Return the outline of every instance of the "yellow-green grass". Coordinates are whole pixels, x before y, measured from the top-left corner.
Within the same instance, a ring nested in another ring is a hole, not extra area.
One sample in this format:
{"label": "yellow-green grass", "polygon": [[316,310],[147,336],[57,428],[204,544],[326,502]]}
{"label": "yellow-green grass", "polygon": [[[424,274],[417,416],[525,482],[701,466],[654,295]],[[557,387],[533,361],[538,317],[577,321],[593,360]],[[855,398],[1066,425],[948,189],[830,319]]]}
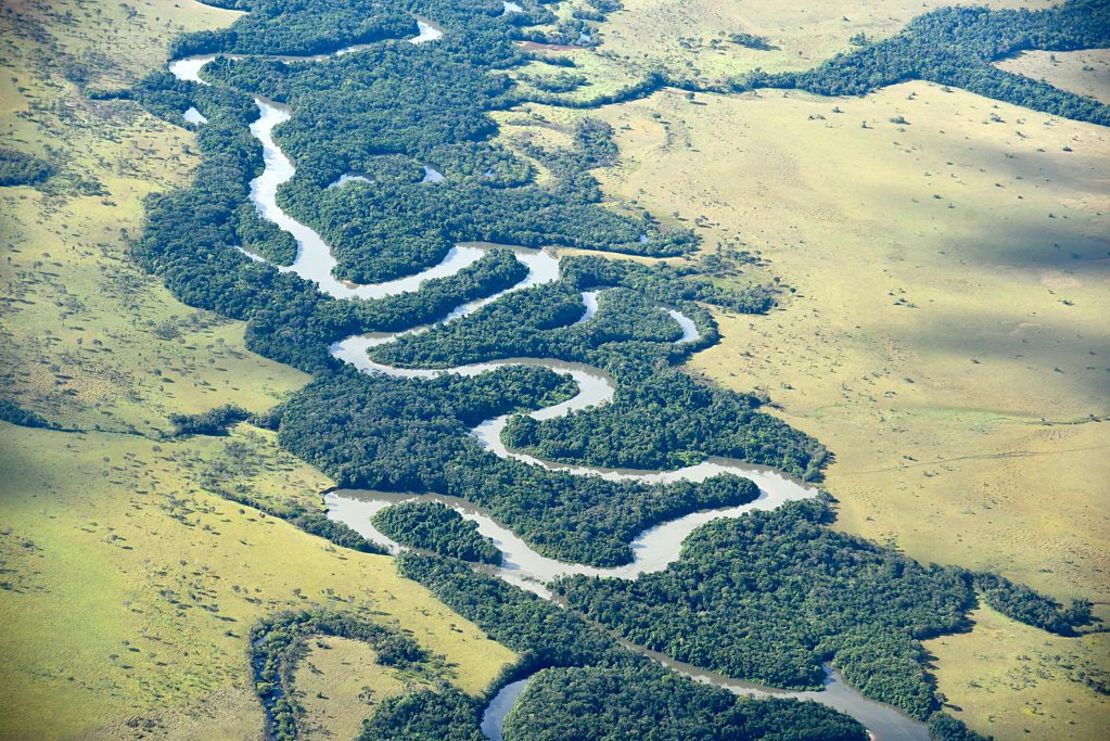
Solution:
{"label": "yellow-green grass", "polygon": [[[240,424],[228,437],[160,441],[172,412],[196,413],[229,402],[261,412],[307,382],[306,375],[248,352],[243,345],[243,325],[183,306],[132,264],[126,250],[141,228],[143,195],[184,184],[196,163],[191,133],[148,117],[129,102],[92,103],[66,75],[83,70],[82,85],[121,86],[164,64],[166,44],[177,31],[230,22],[234,15],[184,0],[179,3],[7,3],[0,14],[4,74],[0,76],[0,128],[7,146],[45,155],[65,165],[46,193],[28,188],[0,188],[0,276],[4,284],[4,395],[66,426],[140,433],[63,433],[0,425],[0,619],[6,630],[0,645],[0,738],[133,737],[141,733],[176,738],[261,738],[262,714],[249,679],[245,639],[253,622],[277,611],[322,603],[403,627],[451,668],[451,681],[467,692],[482,692],[512,656],[417,585],[399,577],[390,559],[344,551],[276,519],[210,494],[215,488],[281,505],[290,501],[320,507],[319,492],[333,482],[278,448],[273,433]],[[79,195],[81,178],[101,182],[106,195]]]}
{"label": "yellow-green grass", "polygon": [[581,48],[547,49],[539,52],[544,58],[573,60],[575,66],[570,69],[552,66],[542,61],[535,61],[507,73],[519,83],[524,94],[541,98],[553,95],[536,88],[527,81],[527,77],[537,78],[552,77],[562,72],[585,77],[586,83],[570,92],[555,94],[558,99],[589,104],[605,96],[612,96],[621,90],[640,83],[649,71],[648,67],[608,52]]}
{"label": "yellow-green grass", "polygon": [[[420,586],[397,575],[392,558],[343,551],[284,522],[204,492],[199,485],[205,469],[228,454],[228,445],[239,444],[258,465],[256,476],[242,479],[255,486],[259,476],[314,492],[321,483],[283,463],[263,437],[202,438],[158,443],[137,436],[102,433],[76,434],[3,426],[0,475],[5,484],[0,506],[5,589],[0,592],[0,615],[6,638],[0,645],[0,738],[60,738],[85,733],[108,736],[131,718],[176,727],[211,697],[223,698],[230,710],[243,707],[250,692],[247,638],[252,623],[278,611],[319,605],[354,611],[407,630],[432,653],[444,656],[451,682],[470,693],[482,692],[514,655],[444,606]],[[260,715],[252,710],[249,735],[257,735]]]}
{"label": "yellow-green grass", "polygon": [[1037,80],[1041,80],[1060,88],[1095,98],[1110,105],[1110,50],[1102,49],[1069,52],[1026,51],[1015,57],[996,63],[998,68]]}
{"label": "yellow-green grass", "polygon": [[[931,10],[956,4],[947,0],[886,0],[880,3],[855,1],[847,2],[789,3],[778,0],[744,0],[740,3],[717,0],[623,0],[624,10],[613,14],[601,25],[602,49],[638,67],[660,66],[681,79],[715,82],[759,68],[772,72],[808,69],[837,53],[853,50],[852,37],[860,33],[873,40],[896,34],[912,18]],[[764,36],[778,49],[767,51],[752,50],[728,41],[730,34],[740,32]],[[1000,8],[1042,8],[1055,4],[1050,0],[983,0],[968,4]]]}
{"label": "yellow-green grass", "polygon": [[[66,426],[162,433],[169,411],[197,412],[232,401],[256,412],[269,407],[306,382],[306,375],[245,351],[242,326],[174,302],[156,278],[144,274],[128,257],[128,242],[140,233],[144,195],[186,183],[195,164],[192,133],[149,117],[131,103],[89,101],[63,74],[69,65],[91,58],[89,69],[111,79],[138,77],[143,60],[154,68],[164,64],[164,46],[170,34],[187,22],[192,28],[209,15],[230,21],[228,12],[210,13],[193,1],[180,8],[161,3],[148,10],[162,20],[140,13],[127,20],[120,4],[13,4],[16,13],[3,14],[4,85],[0,90],[0,131],[11,146],[41,154],[53,148],[52,159],[64,164],[50,195],[28,188],[0,188],[0,232],[4,246],[0,272],[7,298],[0,327],[5,341],[5,395]],[[78,195],[74,179],[99,180],[106,195]],[[111,22],[112,34],[90,22],[98,10]],[[55,21],[67,9],[80,19],[64,27]],[[37,25],[34,15],[46,17],[47,26]]]}
{"label": "yellow-green grass", "polygon": [[[718,315],[725,340],[690,361],[690,371],[738,390],[766,389],[780,408],[774,413],[826,443],[836,456],[825,484],[840,501],[838,527],[901,548],[914,558],[1000,572],[1064,600],[1079,595],[1104,602],[1109,596],[1110,542],[1105,483],[1110,477],[1110,423],[1104,422],[1110,390],[1110,241],[1107,235],[1110,135],[1105,130],[923,83],[909,83],[864,98],[834,99],[777,91],[729,97],[664,93],[599,112],[616,127],[621,164],[600,174],[609,195],[636,201],[669,221],[697,228],[707,252],[726,241],[760,253],[771,265],[747,270],[749,279],[778,277],[797,292],[782,294],[783,307],[766,317]],[[1010,713],[1005,694],[961,696],[959,688],[948,695],[976,718]]]}
{"label": "yellow-green grass", "polygon": [[1110,712],[1104,696],[1086,683],[1086,679],[1104,684],[1107,678],[1105,660],[1108,649],[1105,636],[1100,634],[1088,636],[1081,640],[1063,639],[1013,621],[988,608],[982,608],[971,615],[976,624],[971,632],[926,642],[926,647],[937,659],[938,688],[955,706],[947,710],[975,727],[1001,740],[1025,738],[1084,741],[1096,741],[1103,738],[1110,723]]}
{"label": "yellow-green grass", "polygon": [[495,140],[495,144],[508,148],[517,156],[531,163],[535,169],[534,183],[544,187],[551,185],[553,176],[546,166],[535,158],[526,153],[520,144],[525,141],[549,150],[574,146],[570,129],[575,117],[565,109],[546,109],[544,113],[554,114],[549,116],[530,110],[515,109],[510,111],[499,111],[491,114],[499,127],[499,133]]}
{"label": "yellow-green grass", "polygon": [[366,643],[334,637],[322,637],[310,642],[310,650],[296,671],[295,680],[300,702],[305,709],[304,727],[306,739],[323,738],[351,739],[357,736],[362,722],[382,700],[430,686],[424,678],[377,664],[375,652]]}
{"label": "yellow-green grass", "polygon": [[[22,46],[28,33],[34,33],[34,43],[48,55],[42,61],[54,68],[53,73],[87,81],[90,86],[107,88],[117,85],[126,85],[165,65],[168,42],[182,33],[229,25],[243,13],[236,11],[224,10],[193,0],[131,0],[125,3],[106,0],[6,0],[0,20],[10,40]],[[17,41],[10,38],[14,30],[21,38]],[[24,45],[24,52],[32,51]]]}

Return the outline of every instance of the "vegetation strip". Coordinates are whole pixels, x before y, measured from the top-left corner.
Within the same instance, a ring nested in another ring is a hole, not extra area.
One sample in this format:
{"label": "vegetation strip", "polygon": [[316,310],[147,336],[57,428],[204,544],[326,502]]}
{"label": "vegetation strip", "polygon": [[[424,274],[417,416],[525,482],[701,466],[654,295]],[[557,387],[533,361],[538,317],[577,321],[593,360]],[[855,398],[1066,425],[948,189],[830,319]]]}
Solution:
{"label": "vegetation strip", "polygon": [[[318,380],[283,407],[276,419],[283,443],[345,483],[439,490],[502,507],[504,517],[538,545],[598,564],[628,560],[627,543],[642,525],[704,506],[729,488],[724,478],[713,487],[649,487],[569,476],[496,458],[467,439],[468,423],[544,403],[564,382],[551,371],[515,366],[480,377],[406,381],[370,377],[338,368],[327,347],[355,333],[386,329],[391,303],[338,301],[317,292],[314,284],[243,256],[235,215],[262,167],[248,128],[252,124],[251,94],[289,105],[296,113],[274,134],[299,167],[278,196],[284,210],[317,230],[335,249],[339,277],[365,282],[388,279],[441,261],[455,241],[502,241],[537,246],[545,241],[656,256],[682,253],[694,237],[602,209],[586,172],[608,156],[599,127],[580,132],[577,156],[546,157],[562,174],[553,190],[530,184],[530,172],[514,155],[487,143],[495,128],[485,111],[513,103],[508,81],[489,73],[524,61],[513,41],[534,36],[518,26],[549,18],[541,8],[500,21],[484,7],[462,9],[436,2],[414,9],[441,22],[445,36],[435,44],[417,47],[387,42],[350,55],[304,63],[258,58],[214,60],[202,86],[155,75],[134,90],[133,96],[169,120],[191,105],[209,118],[197,135],[205,157],[193,188],[152,202],[149,227],[135,254],[183,299],[247,321],[252,348],[315,373]],[[826,456],[819,444],[756,410],[761,400],[702,387],[672,367],[700,342],[679,346],[631,286],[614,286],[610,299],[644,321],[631,326],[608,322],[602,309],[578,342],[556,343],[581,312],[580,285],[554,284],[515,294],[510,304],[539,309],[538,322],[513,324],[492,305],[465,320],[388,349],[442,358],[443,365],[527,354],[559,343],[569,360],[584,360],[607,370],[618,380],[618,396],[606,407],[517,430],[515,441],[559,459],[610,465],[675,466],[710,455],[733,455],[817,479]],[[183,42],[181,50],[280,54],[327,51],[402,26],[387,12],[353,38],[328,33],[345,12],[330,0],[317,0],[268,16],[257,7],[228,34]],[[859,643],[859,658],[838,645],[839,661],[871,666],[884,638],[865,626],[851,636]],[[635,277],[644,288],[710,301],[714,294],[684,287],[684,277]],[[923,718],[935,707],[931,689],[918,686],[888,694]],[[958,608],[931,604],[920,631],[956,629]],[[750,716],[712,712],[713,721],[739,724],[720,733],[754,738],[770,730],[747,727]],[[745,707],[799,728],[796,702]],[[959,608],[970,604],[966,583],[937,566],[923,571],[949,579]],[[445,182],[427,188],[413,164],[429,162],[446,174]],[[653,670],[635,668],[635,682],[611,685],[652,694]],[[442,699],[424,704],[440,714],[464,719],[466,704]],[[923,568],[903,561],[898,571],[876,573],[880,584],[897,588],[903,575]],[[401,557],[411,574],[434,582],[440,566],[418,569],[412,554]],[[790,559],[793,539],[786,536],[766,546],[775,557]],[[921,658],[898,646],[897,657],[920,678]],[[329,190],[328,184],[353,171],[370,181]],[[627,451],[605,442],[639,434],[646,442]],[[859,738],[859,726],[848,723],[821,736]],[[448,307],[424,305],[424,290],[412,295],[429,319]],[[591,677],[580,686],[595,696],[605,677]],[[484,347],[463,346],[453,335],[486,339]],[[610,718],[615,727],[635,728],[638,718]],[[476,612],[487,624],[516,616],[486,613]],[[568,437],[579,449],[562,451],[549,447]],[[410,709],[406,722],[419,724],[423,706]],[[687,717],[688,704],[658,723]],[[783,649],[771,635],[759,648]],[[881,683],[864,688],[872,694],[887,695]],[[841,718],[818,715],[821,723],[844,724]],[[740,297],[728,297],[734,306],[755,307]],[[1081,606],[1061,620],[1083,619]],[[450,278],[451,296],[465,292]],[[476,594],[491,587],[469,581]],[[523,606],[512,592],[501,600]],[[715,330],[699,341],[715,342]]]}

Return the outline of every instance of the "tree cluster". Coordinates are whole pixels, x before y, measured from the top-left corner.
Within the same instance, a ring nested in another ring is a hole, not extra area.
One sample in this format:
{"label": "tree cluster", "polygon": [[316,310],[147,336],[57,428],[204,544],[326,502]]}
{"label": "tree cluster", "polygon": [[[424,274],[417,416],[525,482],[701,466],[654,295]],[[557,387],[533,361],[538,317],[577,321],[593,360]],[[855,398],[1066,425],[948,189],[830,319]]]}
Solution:
{"label": "tree cluster", "polygon": [[442,503],[414,501],[394,504],[377,513],[373,519],[374,526],[384,534],[402,544],[466,561],[494,564],[501,564],[502,554],[490,538],[481,535],[475,522],[464,519],[459,513]]}
{"label": "tree cluster", "polygon": [[495,639],[522,654],[521,665],[502,679],[506,682],[540,669],[509,715],[504,730],[506,739],[616,739],[631,738],[664,739],[683,738],[743,741],[758,739],[810,738],[860,740],[867,737],[859,723],[824,706],[791,700],[751,701],[676,674],[620,646],[611,636],[570,612],[490,576],[476,572],[455,561],[407,552],[398,559],[401,573],[422,583],[444,602],[489,633]]}
{"label": "tree cluster", "polygon": [[647,527],[696,510],[744,504],[758,497],[758,490],[749,480],[725,475],[697,484],[683,482],[654,486],[551,471],[514,460],[504,460],[481,448],[468,432],[472,426],[497,415],[556,402],[571,393],[570,380],[544,369],[526,366],[510,366],[474,377],[444,376],[429,380],[391,378],[348,371],[322,376],[287,402],[282,412],[278,438],[285,447],[322,469],[341,486],[401,492],[430,491],[464,498],[479,505],[526,540],[535,550],[557,558],[601,565],[615,565],[631,561],[629,543]]}
{"label": "tree cluster", "polygon": [[413,639],[395,629],[367,621],[354,614],[318,608],[299,612],[285,612],[263,619],[250,630],[249,655],[255,691],[260,699],[266,716],[268,737],[281,741],[293,741],[301,737],[304,730],[301,726],[304,710],[297,699],[293,679],[298,664],[307,652],[307,639],[316,636],[334,636],[368,643],[375,651],[379,665],[413,670],[429,659],[427,654]]}
{"label": "tree cluster", "polygon": [[0,147],[0,186],[34,185],[44,182],[57,170],[53,164],[43,159],[27,153],[5,147]]}
{"label": "tree cluster", "polygon": [[757,739],[821,739],[825,741],[861,741],[868,736],[857,722],[817,703],[780,699],[738,699],[723,690],[716,690],[653,666],[629,666],[621,667],[575,667],[547,669],[535,675],[506,721],[505,738],[535,741],[560,741],[564,739],[595,739],[609,741],[632,739],[719,741],[745,741]]}
{"label": "tree cluster", "polygon": [[34,428],[50,428],[54,426],[47,420],[35,412],[27,409],[8,399],[0,398],[0,419],[15,425]]}
{"label": "tree cluster", "polygon": [[986,572],[974,573],[974,583],[986,603],[999,612],[1020,622],[1063,636],[1075,636],[1077,629],[1094,623],[1091,601],[1084,599],[1075,599],[1068,608],[1064,608],[1057,602],[1023,585],[1016,584],[1001,576]]}
{"label": "tree cluster", "polygon": [[224,436],[228,434],[228,429],[233,425],[248,419],[251,414],[244,409],[232,404],[228,404],[197,414],[190,414],[174,413],[170,414],[169,419],[174,426],[174,435],[179,437],[195,435]]}
{"label": "tree cluster", "polygon": [[423,689],[386,699],[377,708],[372,716],[365,721],[356,741],[395,741],[401,739],[405,741],[486,741],[480,729],[481,706],[477,700],[452,687],[438,691]]}
{"label": "tree cluster", "polygon": [[321,537],[338,546],[360,552],[384,555],[390,552],[384,546],[366,539],[356,531],[343,523],[330,520],[324,511],[317,509],[310,509],[296,502],[291,502],[283,506],[276,506],[243,493],[230,491],[222,487],[214,488],[215,493],[237,503],[254,508],[266,514],[289,522],[307,533]]}
{"label": "tree cluster", "polygon": [[1110,6],[1103,0],[1070,0],[1060,5],[1040,10],[991,10],[980,7],[957,7],[940,9],[915,18],[900,34],[874,43],[863,40],[859,50],[839,55],[809,71],[774,75],[759,71],[733,83],[734,90],[761,87],[793,87],[825,95],[861,95],[884,86],[915,79],[959,87],[989,97],[1055,115],[1110,126],[1110,107],[1090,97],[1066,91],[1045,83],[998,69],[993,62],[1026,50],[1066,51],[1110,46]]}
{"label": "tree cluster", "polygon": [[571,577],[556,585],[571,605],[635,642],[686,662],[778,687],[819,689],[825,677],[823,663],[831,661],[862,694],[897,706],[916,718],[926,719],[938,706],[931,677],[926,672],[921,640],[967,628],[967,612],[975,606],[975,596],[968,579],[959,569],[921,565],[899,554],[824,527],[827,505],[816,500],[786,505],[773,512],[755,512],[739,519],[717,520],[693,533],[684,544],[681,559],[663,572],[643,575],[636,581]]}

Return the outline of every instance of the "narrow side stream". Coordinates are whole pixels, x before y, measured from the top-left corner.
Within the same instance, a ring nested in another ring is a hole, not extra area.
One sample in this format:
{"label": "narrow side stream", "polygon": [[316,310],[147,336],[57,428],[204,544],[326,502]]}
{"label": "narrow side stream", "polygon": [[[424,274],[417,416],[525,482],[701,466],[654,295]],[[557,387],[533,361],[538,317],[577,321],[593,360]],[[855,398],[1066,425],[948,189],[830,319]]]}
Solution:
{"label": "narrow side stream", "polygon": [[491,741],[503,741],[503,729],[506,718],[531,680],[530,676],[529,678],[506,684],[494,697],[485,709],[481,723],[481,732]]}

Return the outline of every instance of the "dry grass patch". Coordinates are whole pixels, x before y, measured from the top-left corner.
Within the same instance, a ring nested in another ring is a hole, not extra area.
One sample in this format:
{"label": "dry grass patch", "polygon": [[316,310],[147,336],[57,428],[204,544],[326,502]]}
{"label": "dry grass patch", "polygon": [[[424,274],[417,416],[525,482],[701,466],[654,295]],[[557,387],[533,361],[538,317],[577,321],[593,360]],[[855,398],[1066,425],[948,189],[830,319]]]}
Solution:
{"label": "dry grass patch", "polygon": [[1110,702],[1092,686],[1110,680],[1105,635],[1092,635],[1080,640],[1059,638],[1011,620],[986,607],[971,615],[976,624],[972,632],[929,641],[925,647],[937,657],[939,689],[955,707],[949,710],[972,726],[1001,739],[1035,738],[1074,741],[1092,741],[1102,738],[1110,723]]}
{"label": "dry grass patch", "polygon": [[998,62],[995,66],[1009,72],[1044,81],[1059,88],[1098,99],[1104,103],[1110,104],[1110,49],[1098,49],[1068,52],[1026,51],[1013,58]]}
{"label": "dry grass patch", "polygon": [[[643,68],[661,66],[680,79],[714,82],[759,68],[775,72],[810,68],[837,53],[853,50],[852,37],[861,33],[870,40],[892,36],[917,15],[954,4],[945,0],[886,0],[882,3],[856,2],[785,3],[780,0],[744,0],[740,3],[717,0],[624,0],[624,11],[612,14],[601,27],[603,43],[600,50],[611,52],[628,63]],[[973,4],[997,8],[1041,8],[1053,5],[1052,0],[983,0]],[[769,51],[754,50],[730,42],[729,35],[740,32],[765,37],[776,48]]]}
{"label": "dry grass patch", "polygon": [[[134,4],[25,2],[7,5],[1,15],[4,84],[0,89],[0,132],[11,146],[48,157],[61,169],[43,192],[29,188],[0,188],[0,238],[3,244],[0,278],[5,288],[0,330],[5,346],[5,395],[66,426],[159,433],[169,429],[165,416],[173,410],[194,414],[231,401],[255,411],[266,409],[306,382],[306,375],[248,352],[243,345],[243,325],[178,304],[154,277],[145,274],[129,260],[129,244],[141,229],[143,197],[184,184],[196,163],[192,133],[150,117],[129,103],[89,101],[81,87],[108,80],[122,84],[164,64],[165,45],[172,34],[219,18],[228,23],[234,15],[191,2]],[[68,70],[75,65],[87,73],[77,80]]]}
{"label": "dry grass patch", "polygon": [[[1110,598],[1110,523],[1103,495],[1110,476],[1110,421],[1110,375],[1110,240],[1106,239],[1110,199],[1110,134],[1101,129],[923,83],[910,83],[863,98],[832,99],[774,90],[733,97],[663,93],[601,112],[616,128],[623,162],[601,176],[608,193],[637,202],[670,220],[698,228],[708,252],[722,242],[740,243],[770,261],[769,269],[750,269],[751,278],[776,276],[798,292],[784,294],[784,308],[766,317],[720,316],[724,342],[692,358],[690,369],[732,389],[768,389],[783,418],[827,443],[836,455],[826,485],[841,502],[839,527],[901,548],[915,558],[1001,572],[1062,599],[1083,595],[1101,602]],[[1005,693],[975,695],[966,706],[973,719],[1010,713]]]}
{"label": "dry grass patch", "polygon": [[357,737],[363,719],[372,714],[374,707],[385,699],[428,687],[428,683],[419,677],[407,676],[395,669],[377,665],[375,651],[365,643],[329,636],[310,641],[310,650],[297,669],[295,680],[306,715],[304,724],[307,739],[326,738],[351,739]]}

